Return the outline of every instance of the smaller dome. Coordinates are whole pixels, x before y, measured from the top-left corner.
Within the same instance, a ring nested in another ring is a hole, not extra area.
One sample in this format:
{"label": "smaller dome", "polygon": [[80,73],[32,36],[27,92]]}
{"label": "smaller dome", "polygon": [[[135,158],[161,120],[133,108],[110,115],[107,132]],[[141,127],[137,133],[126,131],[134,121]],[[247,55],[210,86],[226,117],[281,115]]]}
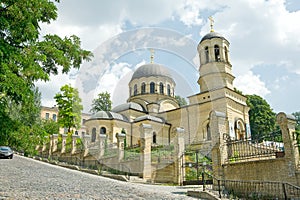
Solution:
{"label": "smaller dome", "polygon": [[227,41],[221,34],[215,32],[211,32],[207,34],[201,39],[200,43],[205,40],[209,40],[215,38],[219,38],[223,39]]}
{"label": "smaller dome", "polygon": [[93,115],[92,115],[90,119],[115,119],[124,121],[128,122],[128,119],[124,116],[118,113],[107,111],[100,111],[98,112]]}
{"label": "smaller dome", "polygon": [[146,111],[143,106],[137,103],[133,102],[129,102],[129,103],[122,104],[117,106],[112,109],[112,111],[117,113],[125,110],[132,109],[142,112],[145,112]]}

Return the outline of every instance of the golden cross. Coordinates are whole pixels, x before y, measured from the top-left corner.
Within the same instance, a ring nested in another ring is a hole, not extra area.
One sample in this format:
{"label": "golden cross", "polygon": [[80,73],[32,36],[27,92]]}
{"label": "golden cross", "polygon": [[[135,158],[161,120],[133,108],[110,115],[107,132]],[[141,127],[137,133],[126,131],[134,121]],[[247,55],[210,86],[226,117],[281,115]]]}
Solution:
{"label": "golden cross", "polygon": [[211,15],[210,18],[209,16],[211,30],[209,31],[214,32],[213,25],[214,25],[214,21]]}
{"label": "golden cross", "polygon": [[151,54],[150,59],[150,63],[153,63],[154,57],[154,52],[155,54],[154,49],[150,49]]}

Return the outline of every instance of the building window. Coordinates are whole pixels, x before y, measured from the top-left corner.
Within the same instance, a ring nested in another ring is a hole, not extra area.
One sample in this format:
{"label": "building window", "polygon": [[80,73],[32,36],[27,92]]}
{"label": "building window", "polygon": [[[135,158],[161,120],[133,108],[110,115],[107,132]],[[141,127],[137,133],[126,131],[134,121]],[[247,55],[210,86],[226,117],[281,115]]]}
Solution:
{"label": "building window", "polygon": [[219,62],[220,60],[221,62],[220,55],[220,49],[218,45],[215,45],[214,48],[215,57],[215,61]]}
{"label": "building window", "polygon": [[225,61],[228,62],[229,62],[228,55],[228,50],[226,46],[225,47]]}
{"label": "building window", "polygon": [[146,84],[143,82],[141,86],[141,94],[145,94],[146,92]]}
{"label": "building window", "polygon": [[210,127],[208,122],[206,129],[207,129],[207,140],[211,140],[211,132]]}
{"label": "building window", "polygon": [[150,92],[151,94],[155,93],[155,84],[156,83],[152,82],[150,84]]}
{"label": "building window", "polygon": [[208,47],[205,47],[205,62],[208,63],[209,61],[209,52]]}
{"label": "building window", "polygon": [[152,143],[155,144],[157,143],[157,137],[156,132],[153,132],[153,134]]}
{"label": "building window", "polygon": [[170,96],[171,96],[171,88],[169,84],[167,86],[167,95]]}
{"label": "building window", "polygon": [[137,95],[137,85],[135,83],[134,88],[134,95]]}
{"label": "building window", "polygon": [[94,128],[93,127],[92,132],[91,142],[95,142],[96,140],[96,128]]}
{"label": "building window", "polygon": [[164,86],[162,82],[161,82],[159,86],[160,90],[159,88],[160,94],[164,94]]}
{"label": "building window", "polygon": [[55,121],[57,120],[57,115],[55,114],[52,115],[52,120]]}
{"label": "building window", "polygon": [[51,114],[47,113],[45,115],[45,119],[48,120],[50,115]]}
{"label": "building window", "polygon": [[100,131],[100,135],[101,134],[105,135],[106,133],[106,128],[105,127],[101,127]]}

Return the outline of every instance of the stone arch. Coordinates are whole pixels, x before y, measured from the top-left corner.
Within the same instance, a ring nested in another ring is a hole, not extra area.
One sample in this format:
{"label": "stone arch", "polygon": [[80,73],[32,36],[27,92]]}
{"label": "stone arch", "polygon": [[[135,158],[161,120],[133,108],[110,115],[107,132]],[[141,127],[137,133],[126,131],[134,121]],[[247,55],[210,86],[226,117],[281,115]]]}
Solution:
{"label": "stone arch", "polygon": [[246,138],[246,134],[245,125],[244,121],[240,118],[236,120],[235,123],[234,129],[235,131],[235,135],[237,140],[242,140]]}

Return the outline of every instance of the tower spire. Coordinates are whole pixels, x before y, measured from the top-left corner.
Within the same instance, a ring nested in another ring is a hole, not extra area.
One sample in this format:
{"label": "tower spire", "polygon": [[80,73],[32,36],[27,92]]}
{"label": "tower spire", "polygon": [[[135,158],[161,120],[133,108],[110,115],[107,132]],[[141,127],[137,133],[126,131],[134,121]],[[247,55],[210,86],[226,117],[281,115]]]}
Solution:
{"label": "tower spire", "polygon": [[150,57],[150,61],[151,65],[154,61],[153,62],[154,58],[154,52],[155,54],[154,49],[150,49],[151,56]]}
{"label": "tower spire", "polygon": [[210,26],[211,28],[210,32],[214,32],[213,26],[214,24],[214,20],[212,16],[209,17],[210,22]]}

